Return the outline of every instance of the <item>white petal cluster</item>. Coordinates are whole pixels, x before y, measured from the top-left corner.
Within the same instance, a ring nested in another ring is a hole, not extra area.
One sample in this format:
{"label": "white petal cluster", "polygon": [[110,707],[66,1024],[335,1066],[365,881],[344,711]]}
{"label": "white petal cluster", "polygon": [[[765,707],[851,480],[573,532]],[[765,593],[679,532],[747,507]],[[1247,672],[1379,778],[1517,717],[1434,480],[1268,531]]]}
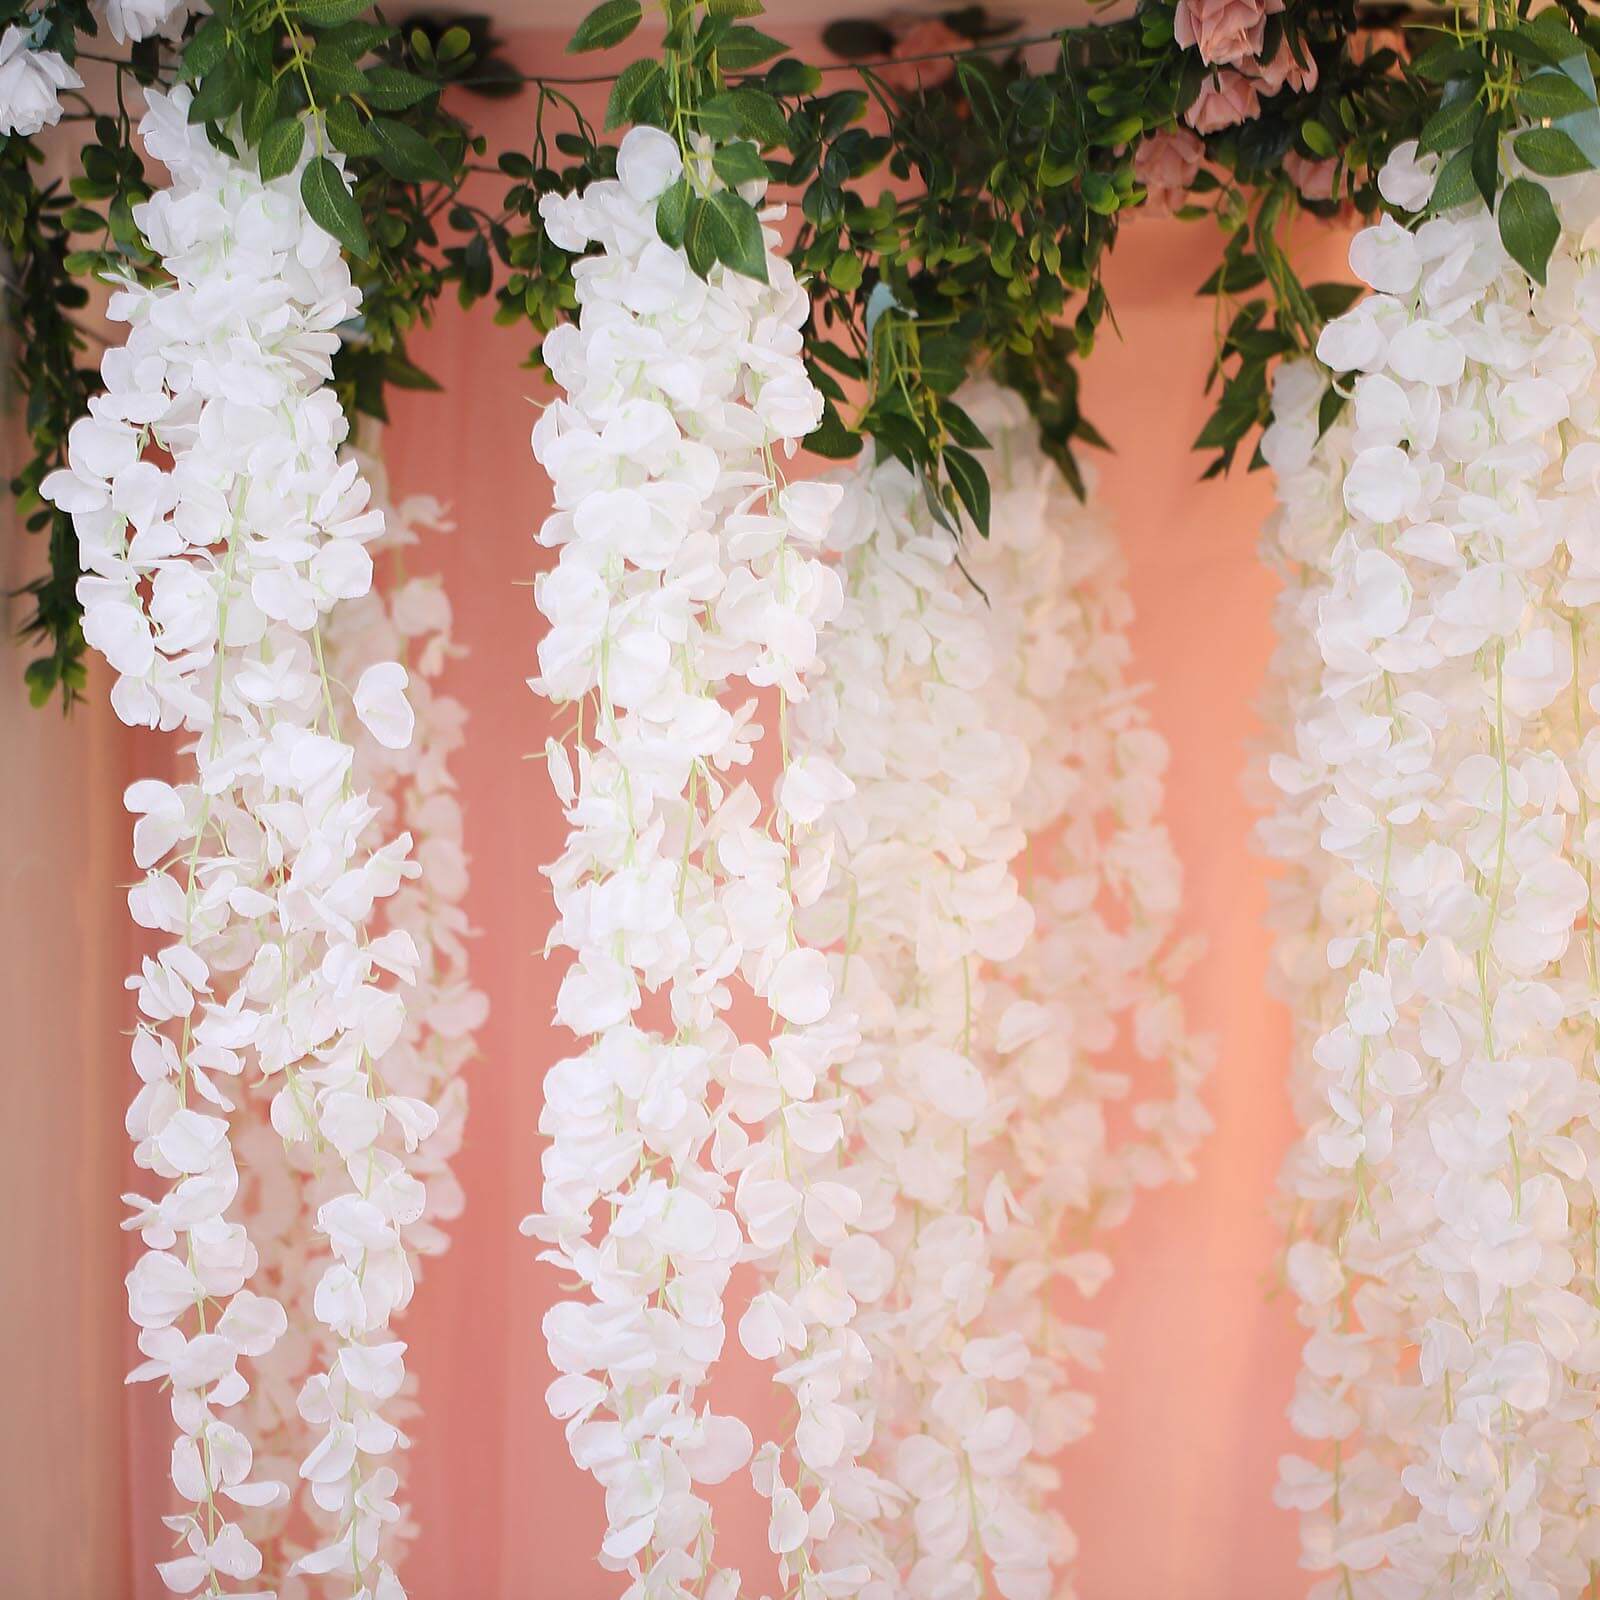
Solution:
{"label": "white petal cluster", "polygon": [[[861,1198],[860,1235],[847,1246],[873,1366],[854,1403],[876,1428],[868,1466],[849,1501],[845,1553],[872,1568],[872,1600],[975,1600],[985,1592],[1026,1600],[1055,1593],[1073,1539],[1049,1504],[1057,1480],[1048,1459],[1088,1427],[1089,1400],[1072,1390],[1073,1368],[1095,1363],[1096,1335],[1056,1321],[1057,1285],[1093,1294],[1109,1267],[1084,1237],[1123,1214],[1130,1187],[1180,1169],[1205,1120],[1193,1093],[1206,1056],[1182,1037],[1181,1019],[1155,964],[1179,896],[1176,862],[1157,819],[1165,754],[1124,686],[1126,604],[1110,538],[1075,506],[1016,397],[979,384],[964,399],[995,444],[986,461],[995,493],[992,539],[957,545],[898,463],[867,464],[851,475],[829,539],[846,576],[846,609],[823,645],[827,672],[798,714],[803,764],[839,773],[825,818],[835,840],[831,886],[803,924],[815,942],[836,942],[841,991],[860,1016],[863,1044],[846,1069],[850,1183]],[[1174,1094],[1135,1113],[1150,1138],[1113,1150],[1102,1108],[1130,1087],[1098,1059],[1115,1043],[1121,1015],[1134,1017],[1142,1053],[1171,1061]]]}
{"label": "white petal cluster", "polygon": [[[1280,379],[1265,453],[1279,473],[1282,508],[1268,541],[1287,576],[1273,709],[1288,722],[1269,768],[1280,798],[1263,835],[1291,872],[1279,902],[1280,978],[1298,1006],[1297,1102],[1308,1129],[1285,1174],[1294,1205],[1285,1271],[1309,1335],[1290,1419],[1316,1459],[1285,1458],[1278,1499],[1303,1513],[1304,1565],[1324,1575],[1315,1595],[1411,1600],[1434,1594],[1548,1600],[1588,1593],[1600,1545],[1592,1504],[1600,1473],[1595,1427],[1600,1324],[1594,1289],[1600,1121],[1596,1044],[1600,1013],[1592,886],[1600,835],[1600,649],[1591,606],[1600,593],[1600,469],[1600,182],[1590,176],[1550,184],[1564,225],[1542,289],[1508,258],[1488,214],[1451,213],[1409,230],[1388,219],[1356,237],[1351,265],[1375,292],[1325,331],[1318,357],[1354,380],[1344,419],[1317,440],[1318,371],[1292,366]],[[1414,150],[1400,152],[1383,190],[1400,206],[1421,197]]]}
{"label": "white petal cluster", "polygon": [[101,12],[112,35],[119,43],[134,42],[158,36],[175,41],[180,39],[190,15],[207,11],[205,0],[98,0],[95,9]]}
{"label": "white petal cluster", "polygon": [[[108,313],[130,331],[102,360],[105,391],[69,433],[69,466],[45,481],[45,494],[73,516],[81,550],[85,636],[117,672],[112,704],[125,722],[184,732],[194,776],[176,785],[146,779],[127,791],[141,881],[129,894],[134,919],[166,942],[131,981],[142,1013],[133,1057],[143,1085],[127,1116],[138,1162],[171,1185],[158,1200],[131,1199],[147,1250],[127,1280],[147,1362],[137,1376],[170,1378],[178,1435],[172,1477],[189,1510],[168,1520],[189,1550],[161,1572],[178,1594],[256,1580],[262,1557],[218,1498],[259,1506],[282,1491],[250,1480],[251,1446],[212,1410],[245,1398],[237,1355],[262,1356],[286,1327],[285,1309],[244,1287],[258,1267],[258,1249],[237,1220],[230,1120],[244,1093],[267,1093],[277,1135],[313,1150],[331,1178],[314,1223],[325,1249],[311,1299],[329,1358],[296,1397],[316,1443],[298,1467],[333,1534],[298,1566],[341,1577],[346,1594],[392,1598],[401,1592],[381,1549],[396,1475],[382,1460],[402,1439],[382,1408],[403,1380],[402,1346],[388,1337],[389,1319],[411,1298],[412,1274],[404,1231],[425,1213],[424,1184],[399,1153],[432,1123],[397,1053],[421,951],[404,925],[374,937],[374,910],[418,874],[409,835],[375,834],[377,807],[354,784],[350,718],[342,735],[324,650],[323,621],[338,604],[366,594],[383,522],[355,461],[339,459],[348,426],[326,381],[337,333],[359,302],[338,247],[305,213],[294,174],[263,185],[253,166],[219,153],[187,118],[189,91],[150,95],[140,135],[172,180],[135,214],[169,281],[118,287]],[[404,669],[390,662],[355,708],[373,738],[387,745],[409,728]]]}
{"label": "white petal cluster", "polygon": [[[787,763],[771,813],[742,775],[763,735],[748,689],[775,689],[781,729],[817,660],[818,633],[841,605],[839,578],[817,555],[839,489],[781,482],[774,454],[817,426],[822,406],[799,358],[807,301],[767,231],[769,285],[716,269],[706,283],[655,232],[656,199],[683,171],[677,146],[659,130],[635,129],[622,141],[617,178],[541,204],[551,235],[570,248],[602,247],[575,265],[579,321],[548,336],[544,356],[564,392],[534,428],[534,450],[555,485],[555,507],[539,536],[559,557],[535,588],[548,628],[540,643],[538,692],[574,710],[573,749],[552,740],[546,758],[570,826],[564,854],[549,869],[559,916],[550,941],[575,953],[558,995],[557,1017],[584,1045],[545,1077],[543,1210],[523,1225],[584,1293],[555,1304],[544,1324],[557,1379],[548,1394],[578,1460],[606,1489],[605,1566],[631,1575],[627,1595],[732,1597],[737,1576],[716,1570],[708,1504],[699,1493],[751,1459],[750,1430],[699,1401],[725,1340],[723,1295],[737,1260],[763,1262],[766,1286],[740,1328],[746,1347],[775,1360],[800,1412],[797,1476],[787,1449],[766,1446],[752,1466],[788,1587],[812,1599],[852,1593],[865,1574],[822,1572],[812,1559],[834,1520],[827,1483],[864,1443],[861,1424],[836,1399],[866,1360],[837,1255],[854,1221],[853,1194],[828,1178],[843,1133],[832,1076],[856,1043],[824,955],[796,942],[795,911],[820,891],[827,867],[808,837],[834,786],[826,770]],[[725,1014],[741,988],[764,1001],[775,1021],[767,1043],[740,1042]]]}
{"label": "white petal cluster", "polygon": [[[438,577],[409,572],[412,550],[451,526],[437,503],[421,495],[393,502],[375,437],[352,453],[384,519],[384,533],[373,543],[374,583],[368,594],[341,604],[326,620],[325,657],[339,722],[353,731],[355,781],[375,812],[365,837],[374,847],[404,827],[422,871],[376,908],[370,932],[378,943],[401,954],[409,987],[404,1029],[381,1063],[391,1117],[385,1145],[427,1189],[423,1213],[399,1228],[407,1250],[419,1258],[448,1248],[445,1225],[462,1211],[462,1191],[449,1165],[460,1144],[468,1099],[461,1069],[473,1052],[473,1034],[487,1015],[487,1001],[469,982],[464,897],[468,882],[462,814],[449,763],[463,741],[466,711],[459,701],[436,688],[450,661],[465,652],[452,638],[452,609]],[[289,1146],[292,1165],[285,1164],[267,1096],[257,1095],[237,1141],[246,1173],[239,1204],[261,1257],[259,1279],[288,1309],[291,1332],[261,1365],[247,1414],[260,1461],[289,1474],[303,1455],[307,1428],[295,1400],[308,1375],[337,1357],[337,1337],[315,1315],[315,1296],[324,1263],[305,1251],[320,1206],[339,1192],[344,1172],[308,1140]],[[416,729],[409,744],[395,749],[359,723],[350,701],[371,668],[398,663],[410,673],[406,696]],[[263,1517],[259,1538],[270,1570],[284,1570],[307,1551],[303,1526],[287,1517]],[[398,1517],[385,1535],[386,1558],[397,1571],[416,1524],[400,1500]],[[383,1413],[401,1427],[418,1409],[407,1376]],[[306,1509],[327,1538],[337,1529],[313,1501]],[[288,1600],[305,1591],[305,1581],[291,1577],[279,1591]],[[392,1365],[405,1348],[395,1340],[379,1358]],[[391,1463],[403,1485],[403,1457]]]}
{"label": "white petal cluster", "polygon": [[59,122],[62,113],[59,97],[61,90],[83,88],[83,80],[58,52],[29,48],[30,30],[13,23],[0,34],[0,136],[15,134],[30,137]]}

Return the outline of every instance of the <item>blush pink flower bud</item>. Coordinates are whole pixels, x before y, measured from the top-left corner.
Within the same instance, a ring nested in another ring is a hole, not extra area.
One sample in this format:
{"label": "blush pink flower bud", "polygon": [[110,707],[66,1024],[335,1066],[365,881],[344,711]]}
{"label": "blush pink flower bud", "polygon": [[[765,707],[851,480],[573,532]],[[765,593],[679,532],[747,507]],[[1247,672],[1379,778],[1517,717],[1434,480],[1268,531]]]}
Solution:
{"label": "blush pink flower bud", "polygon": [[1325,201],[1333,198],[1337,162],[1332,158],[1314,161],[1291,150],[1284,158],[1284,169],[1304,199],[1314,201]]}
{"label": "blush pink flower bud", "polygon": [[1184,48],[1197,48],[1203,60],[1210,64],[1235,65],[1260,56],[1263,47],[1266,17],[1282,8],[1282,0],[1180,0],[1174,22],[1176,41]]}
{"label": "blush pink flower bud", "polygon": [[1142,142],[1135,153],[1133,166],[1134,176],[1147,190],[1146,206],[1155,214],[1168,215],[1182,204],[1198,173],[1204,154],[1204,144],[1198,136],[1188,130],[1173,130],[1156,134]]}
{"label": "blush pink flower bud", "polygon": [[1260,113],[1260,99],[1256,84],[1240,72],[1225,68],[1207,77],[1196,99],[1185,114],[1185,120],[1198,134],[1205,135],[1256,119]]}

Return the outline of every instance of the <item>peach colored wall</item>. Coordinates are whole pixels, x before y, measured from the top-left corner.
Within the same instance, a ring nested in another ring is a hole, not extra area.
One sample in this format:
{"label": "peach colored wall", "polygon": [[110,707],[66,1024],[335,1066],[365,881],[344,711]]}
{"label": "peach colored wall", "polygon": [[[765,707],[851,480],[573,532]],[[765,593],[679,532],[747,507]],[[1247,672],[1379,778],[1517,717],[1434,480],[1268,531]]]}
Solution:
{"label": "peach colored wall", "polygon": [[[1208,1098],[1219,1123],[1192,1188],[1148,1196],[1112,1248],[1119,1271],[1096,1308],[1109,1337],[1096,1432],[1066,1458],[1064,1501],[1082,1542],[1078,1589],[1087,1600],[1277,1600],[1302,1592],[1292,1521],[1269,1503],[1298,1340],[1285,1305],[1265,1300],[1277,1244],[1267,1207],[1291,1127],[1283,1081],[1287,1022],[1265,993],[1265,869],[1251,853],[1239,778],[1269,638],[1270,583],[1253,552],[1270,493],[1261,474],[1202,486],[1187,446],[1203,422],[1211,308],[1193,295],[1215,249],[1204,228],[1144,221],[1127,230],[1110,277],[1123,340],[1109,333],[1086,374],[1086,409],[1120,450],[1101,464],[1102,493],[1128,548],[1137,613],[1136,659],[1173,752],[1168,810],[1188,876],[1189,920],[1210,948],[1186,987],[1196,1020],[1219,1037],[1219,1067]],[[520,367],[527,342],[478,312],[446,311],[415,351],[447,393],[402,399],[386,446],[397,491],[432,491],[453,504],[459,530],[437,551],[470,653],[451,682],[472,713],[470,745],[458,760],[474,868],[475,976],[494,1006],[472,1074],[472,1117],[459,1167],[469,1203],[449,1255],[429,1264],[406,1330],[427,1406],[409,1471],[423,1533],[407,1576],[414,1600],[605,1600],[617,1587],[591,1560],[603,1522],[597,1493],[574,1469],[540,1398],[549,1376],[538,1323],[554,1284],[515,1225],[536,1200],[538,1079],[563,1040],[549,1027],[558,968],[540,961],[549,897],[537,867],[557,850],[558,811],[535,762],[549,719],[522,681],[533,670],[536,620],[527,583],[541,556],[531,540],[548,496],[527,444],[542,380]],[[121,1390],[126,1351],[116,1195],[126,1186],[124,1040],[131,1012],[119,984],[131,950],[116,884],[126,880],[127,829],[116,800],[138,750],[98,706],[68,725],[25,708],[14,654],[0,662],[4,995],[10,1061],[3,1197],[5,1427],[0,1459],[0,1591],[21,1600],[154,1598],[167,1448],[159,1395]],[[721,1539],[754,1594],[765,1569],[764,1528],[735,1498]],[[525,136],[523,104],[492,110],[491,144]],[[1337,271],[1335,240],[1313,243]]]}

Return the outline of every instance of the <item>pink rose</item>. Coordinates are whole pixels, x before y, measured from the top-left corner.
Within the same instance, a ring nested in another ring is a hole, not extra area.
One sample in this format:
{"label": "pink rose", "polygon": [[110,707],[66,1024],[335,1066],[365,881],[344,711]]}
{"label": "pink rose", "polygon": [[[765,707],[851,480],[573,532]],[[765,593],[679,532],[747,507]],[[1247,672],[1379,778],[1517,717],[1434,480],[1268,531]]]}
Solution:
{"label": "pink rose", "polygon": [[1333,198],[1337,162],[1333,159],[1314,161],[1291,150],[1284,158],[1284,170],[1304,198],[1313,201],[1325,201]]}
{"label": "pink rose", "polygon": [[[897,63],[905,58],[929,55],[939,52],[967,50],[972,47],[972,40],[957,33],[940,20],[935,18],[917,22],[898,38],[891,53]],[[934,87],[950,78],[954,72],[954,61],[947,58],[933,61],[910,61],[877,69],[880,78],[894,88],[906,93]]]}
{"label": "pink rose", "polygon": [[1203,83],[1199,95],[1185,114],[1185,121],[1203,136],[1256,118],[1260,112],[1259,94],[1254,82],[1239,72],[1225,68],[1208,76]]}
{"label": "pink rose", "polygon": [[1142,141],[1135,152],[1133,167],[1134,178],[1148,190],[1146,207],[1156,214],[1168,214],[1182,205],[1199,170],[1205,146],[1193,132],[1176,130],[1156,134]]}
{"label": "pink rose", "polygon": [[1179,0],[1175,21],[1175,39],[1184,48],[1197,47],[1203,60],[1210,64],[1234,64],[1260,56],[1267,14],[1283,10],[1283,0]]}
{"label": "pink rose", "polygon": [[1309,92],[1317,86],[1319,71],[1315,58],[1308,54],[1306,66],[1302,67],[1295,59],[1287,44],[1283,42],[1270,62],[1255,62],[1246,67],[1264,97],[1275,96],[1286,86],[1293,92]]}

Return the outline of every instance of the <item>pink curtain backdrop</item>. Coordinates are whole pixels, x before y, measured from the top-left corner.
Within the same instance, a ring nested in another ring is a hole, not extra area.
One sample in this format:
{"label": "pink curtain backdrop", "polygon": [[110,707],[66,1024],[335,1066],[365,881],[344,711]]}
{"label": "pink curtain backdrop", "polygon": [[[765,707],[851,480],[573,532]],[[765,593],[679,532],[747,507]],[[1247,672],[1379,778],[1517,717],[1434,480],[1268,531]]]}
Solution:
{"label": "pink curtain backdrop", "polygon": [[[1267,996],[1266,871],[1248,845],[1252,817],[1238,787],[1270,642],[1271,581],[1254,552],[1271,493],[1263,473],[1202,485],[1189,444],[1204,422],[1213,308],[1194,293],[1218,252],[1210,226],[1146,220],[1126,228],[1109,276],[1122,337],[1108,330],[1085,375],[1086,410],[1119,451],[1100,462],[1101,499],[1128,551],[1137,616],[1133,646],[1157,724],[1173,747],[1167,810],[1187,876],[1187,921],[1209,944],[1186,989],[1194,1020],[1220,1043],[1208,1100],[1217,1122],[1195,1185],[1147,1196],[1111,1246],[1117,1275],[1090,1310],[1109,1336],[1095,1431],[1065,1457],[1063,1503],[1082,1543],[1076,1585],[1086,1600],[1278,1600],[1304,1591],[1292,1518],[1270,1504],[1299,1339],[1284,1297],[1270,1298],[1279,1239],[1268,1208],[1292,1127],[1284,1086],[1287,1019]],[[421,1535],[406,1573],[413,1600],[607,1600],[618,1584],[592,1560],[604,1524],[598,1492],[575,1470],[541,1396],[550,1376],[539,1325],[555,1283],[515,1225],[537,1200],[539,1079],[568,1041],[550,1026],[559,965],[540,959],[550,902],[538,866],[558,852],[561,820],[535,753],[551,721],[526,686],[538,632],[528,581],[546,557],[531,539],[549,499],[528,443],[544,380],[522,366],[526,336],[449,308],[413,349],[446,393],[403,397],[384,443],[397,493],[429,491],[452,504],[458,531],[418,558],[442,569],[469,654],[448,685],[471,708],[469,747],[457,758],[474,873],[475,981],[491,995],[460,1171],[468,1201],[449,1255],[430,1262],[404,1330],[426,1405],[408,1470]],[[165,1592],[150,1567],[163,1556],[168,1424],[160,1395],[121,1385],[134,1351],[121,1282],[127,1252],[118,1197],[135,1179],[120,1120],[132,1084],[124,1043],[133,1008],[120,983],[135,954],[120,890],[131,876],[122,786],[169,760],[157,740],[120,730],[103,705],[103,679],[71,722],[26,706],[16,650],[0,658],[2,993],[10,1062],[0,1192],[3,1208],[5,1427],[0,1439],[0,1592],[17,1600],[152,1600]],[[719,1519],[722,1548],[760,1595],[769,1566],[763,1522],[749,1496],[731,1489]],[[474,105],[494,150],[527,138],[530,104]],[[1343,242],[1323,231],[1304,240],[1306,266],[1339,273]],[[24,580],[32,551],[7,534],[5,588]],[[554,41],[530,35],[518,51],[529,64],[557,59]],[[731,1382],[759,1408],[758,1379],[730,1358]]]}

